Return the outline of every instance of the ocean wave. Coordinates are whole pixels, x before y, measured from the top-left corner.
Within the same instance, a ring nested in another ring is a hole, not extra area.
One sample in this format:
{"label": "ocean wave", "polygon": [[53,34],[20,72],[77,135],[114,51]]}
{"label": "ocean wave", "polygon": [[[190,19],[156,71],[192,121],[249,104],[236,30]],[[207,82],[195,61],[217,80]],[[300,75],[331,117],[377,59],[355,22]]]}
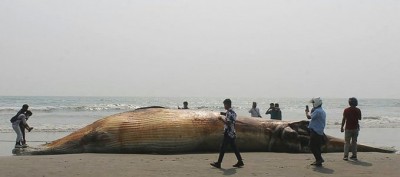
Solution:
{"label": "ocean wave", "polygon": [[[59,124],[47,123],[42,123],[37,122],[30,124],[29,125],[34,128],[32,131],[37,132],[73,132],[84,127],[90,123],[69,124],[63,124],[57,123]],[[3,133],[7,133],[14,132],[14,131],[11,125],[10,126],[4,125],[0,125],[0,132]]]}
{"label": "ocean wave", "polygon": [[[34,107],[30,107],[30,110],[34,112],[47,112],[68,111],[77,111],[75,112],[84,111],[103,111],[112,110],[117,111],[122,110],[120,111],[128,110],[132,110],[142,107],[137,105],[123,104],[108,104],[106,105],[100,105],[80,106],[54,106]],[[20,108],[21,107],[0,107],[0,112],[17,112]]]}
{"label": "ocean wave", "polygon": [[382,118],[378,116],[379,117],[364,117],[361,119],[366,120],[378,120]]}
{"label": "ocean wave", "polygon": [[[125,104],[100,104],[96,105],[84,105],[62,106],[40,106],[32,107],[28,108],[33,112],[60,112],[62,111],[69,112],[94,111],[125,111],[134,110],[143,107],[148,107],[149,105],[145,105]],[[192,106],[194,107],[190,107],[190,109],[211,110],[222,110],[225,108],[222,106]],[[18,112],[21,108],[22,107],[0,107],[0,113],[14,113]],[[166,106],[161,106],[163,107],[170,108],[174,109],[179,107],[178,106],[174,106],[168,105]]]}
{"label": "ocean wave", "polygon": [[[360,127],[363,128],[400,128],[400,118],[394,117],[363,117],[361,121],[359,121]],[[339,121],[328,121],[327,123],[327,127],[340,127],[341,125],[341,120]]]}
{"label": "ocean wave", "polygon": [[[71,132],[71,133],[79,129],[80,128],[46,128],[42,129],[38,128],[35,127],[32,131],[37,132]],[[0,133],[14,133],[14,131],[11,127],[11,129],[7,128],[6,129],[2,129],[1,128]]]}

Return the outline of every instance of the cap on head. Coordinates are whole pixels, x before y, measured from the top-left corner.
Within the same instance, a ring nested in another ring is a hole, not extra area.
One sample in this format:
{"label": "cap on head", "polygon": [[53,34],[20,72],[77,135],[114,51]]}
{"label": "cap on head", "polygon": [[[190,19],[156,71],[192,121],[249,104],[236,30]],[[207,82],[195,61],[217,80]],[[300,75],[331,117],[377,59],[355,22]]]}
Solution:
{"label": "cap on head", "polygon": [[322,105],[322,101],[320,97],[316,98],[312,98],[310,101],[310,103],[314,104],[313,105],[313,107],[320,107]]}
{"label": "cap on head", "polygon": [[351,97],[351,99],[350,97],[348,101],[350,106],[358,106],[358,101],[355,97]]}

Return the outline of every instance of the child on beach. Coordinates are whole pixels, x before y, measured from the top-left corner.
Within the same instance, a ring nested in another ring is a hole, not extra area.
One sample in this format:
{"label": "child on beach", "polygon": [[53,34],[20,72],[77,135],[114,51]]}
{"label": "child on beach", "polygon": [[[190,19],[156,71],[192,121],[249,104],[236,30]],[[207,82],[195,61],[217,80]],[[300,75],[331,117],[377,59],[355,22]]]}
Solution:
{"label": "child on beach", "polygon": [[26,122],[27,119],[31,116],[32,116],[32,112],[28,110],[24,113],[19,115],[15,121],[13,123],[12,121],[12,126],[17,135],[16,141],[15,148],[22,148],[27,147],[26,142],[24,145],[23,139],[23,135],[20,126],[21,121],[24,126],[23,129],[25,129],[25,128],[30,132],[33,128],[34,127],[30,127]]}
{"label": "child on beach", "polygon": [[[22,107],[14,117],[12,117],[10,121],[12,122],[10,123],[12,123],[17,120],[18,116],[22,114],[26,113],[27,109],[28,111],[29,105],[25,104]],[[22,144],[26,144],[25,133],[25,128],[24,128],[25,126],[21,121],[20,124],[19,124],[23,139]]]}

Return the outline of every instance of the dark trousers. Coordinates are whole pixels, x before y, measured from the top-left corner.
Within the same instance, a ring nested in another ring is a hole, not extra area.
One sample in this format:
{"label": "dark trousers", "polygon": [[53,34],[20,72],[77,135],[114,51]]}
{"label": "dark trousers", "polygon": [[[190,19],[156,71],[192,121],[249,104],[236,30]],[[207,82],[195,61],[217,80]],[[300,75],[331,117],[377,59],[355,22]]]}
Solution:
{"label": "dark trousers", "polygon": [[314,156],[317,162],[322,162],[323,160],[322,156],[321,155],[321,148],[323,141],[324,136],[318,134],[312,130],[310,132],[310,141],[309,145],[310,149]]}
{"label": "dark trousers", "polygon": [[242,158],[238,149],[235,142],[235,138],[232,138],[227,135],[224,135],[224,138],[220,148],[219,158],[218,159],[218,163],[221,163],[223,159],[224,155],[225,154],[227,145],[229,144],[234,152],[238,161],[242,161]]}

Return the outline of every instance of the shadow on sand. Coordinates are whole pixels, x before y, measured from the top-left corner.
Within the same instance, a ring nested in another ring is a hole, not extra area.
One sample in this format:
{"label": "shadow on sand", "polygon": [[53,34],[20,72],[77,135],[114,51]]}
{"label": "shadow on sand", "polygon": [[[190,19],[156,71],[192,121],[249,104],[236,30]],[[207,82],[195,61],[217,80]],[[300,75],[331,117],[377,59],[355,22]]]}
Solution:
{"label": "shadow on sand", "polygon": [[323,166],[319,166],[321,167],[314,167],[313,170],[320,173],[327,174],[333,174],[334,172],[334,170],[327,168]]}
{"label": "shadow on sand", "polygon": [[224,169],[222,168],[220,169],[223,173],[223,175],[228,176],[236,174],[236,170],[237,168]]}
{"label": "shadow on sand", "polygon": [[[320,173],[329,174],[333,174],[335,170],[327,168],[323,166],[319,167],[314,166],[313,170]],[[355,161],[349,160],[348,163],[353,165],[357,165],[361,166],[368,167],[372,166],[373,164],[368,162],[356,160]]]}
{"label": "shadow on sand", "polygon": [[349,160],[348,163],[355,165],[364,166],[365,167],[369,167],[373,165],[373,164],[368,162],[357,160],[353,161]]}

